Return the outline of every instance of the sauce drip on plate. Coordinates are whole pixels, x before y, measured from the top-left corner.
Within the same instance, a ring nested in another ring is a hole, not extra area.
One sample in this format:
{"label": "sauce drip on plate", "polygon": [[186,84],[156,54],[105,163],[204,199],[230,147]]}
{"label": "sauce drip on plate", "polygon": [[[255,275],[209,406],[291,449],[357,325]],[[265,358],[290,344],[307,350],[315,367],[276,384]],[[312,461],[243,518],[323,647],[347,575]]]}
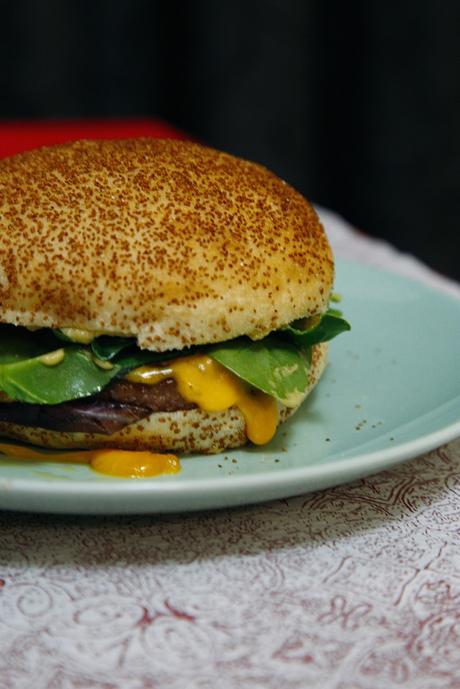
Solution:
{"label": "sauce drip on plate", "polygon": [[131,451],[115,449],[101,449],[54,452],[35,449],[11,443],[0,442],[0,452],[15,459],[24,460],[89,464],[93,470],[111,476],[123,478],[140,478],[157,476],[163,474],[170,474],[180,472],[180,459],[172,454],[162,454],[145,451]]}

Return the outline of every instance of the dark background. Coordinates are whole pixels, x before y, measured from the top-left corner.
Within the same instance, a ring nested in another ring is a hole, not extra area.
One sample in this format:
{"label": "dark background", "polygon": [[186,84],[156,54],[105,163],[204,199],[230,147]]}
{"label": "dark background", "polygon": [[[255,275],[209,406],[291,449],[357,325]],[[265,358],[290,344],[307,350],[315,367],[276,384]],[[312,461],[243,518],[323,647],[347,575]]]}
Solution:
{"label": "dark background", "polygon": [[0,119],[147,116],[161,117],[206,143],[266,164],[316,202],[342,213],[347,219],[370,234],[383,237],[403,249],[414,253],[438,270],[460,279],[458,254],[460,210],[460,2],[456,0],[424,0],[404,2],[320,0],[168,0],[20,0],[1,3],[0,78]]}

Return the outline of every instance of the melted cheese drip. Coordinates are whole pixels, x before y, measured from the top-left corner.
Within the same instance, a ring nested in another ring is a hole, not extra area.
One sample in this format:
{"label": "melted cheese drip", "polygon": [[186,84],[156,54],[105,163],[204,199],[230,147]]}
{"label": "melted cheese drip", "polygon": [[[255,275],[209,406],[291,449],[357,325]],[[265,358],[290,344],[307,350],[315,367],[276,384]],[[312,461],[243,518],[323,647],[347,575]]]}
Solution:
{"label": "melted cheese drip", "polygon": [[159,454],[146,451],[130,451],[115,449],[101,449],[61,452],[47,452],[11,443],[0,442],[0,452],[16,459],[23,460],[41,461],[89,464],[95,471],[112,476],[127,478],[138,478],[151,477],[166,474],[176,473],[180,471],[180,460],[173,454]]}
{"label": "melted cheese drip", "polygon": [[279,416],[277,400],[261,391],[250,388],[239,378],[211,358],[204,355],[194,355],[177,359],[162,367],[148,366],[139,367],[125,376],[130,382],[155,384],[167,378],[175,378],[180,395],[187,401],[197,404],[199,408],[211,412],[225,411],[234,405],[240,410],[245,420],[247,437],[255,444],[264,444],[270,441],[276,430]]}

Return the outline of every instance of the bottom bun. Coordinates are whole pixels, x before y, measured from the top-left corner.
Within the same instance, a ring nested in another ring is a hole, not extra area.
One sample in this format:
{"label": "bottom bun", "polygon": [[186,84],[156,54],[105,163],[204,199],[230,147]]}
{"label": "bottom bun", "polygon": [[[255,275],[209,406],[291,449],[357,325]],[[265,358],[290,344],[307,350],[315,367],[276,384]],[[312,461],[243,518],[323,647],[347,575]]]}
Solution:
{"label": "bottom bun", "polygon": [[[200,453],[211,454],[238,447],[248,442],[244,417],[237,408],[233,407],[225,411],[213,413],[197,409],[169,412],[158,412],[125,427],[121,430],[111,435],[77,432],[62,432],[4,422],[0,422],[0,435],[44,447],[58,449],[97,448],[114,448],[130,450],[172,451],[183,453]],[[300,404],[295,407],[287,407],[280,405],[280,424],[292,415],[315,386],[325,368],[327,355],[327,343],[322,343],[313,347],[309,386]]]}

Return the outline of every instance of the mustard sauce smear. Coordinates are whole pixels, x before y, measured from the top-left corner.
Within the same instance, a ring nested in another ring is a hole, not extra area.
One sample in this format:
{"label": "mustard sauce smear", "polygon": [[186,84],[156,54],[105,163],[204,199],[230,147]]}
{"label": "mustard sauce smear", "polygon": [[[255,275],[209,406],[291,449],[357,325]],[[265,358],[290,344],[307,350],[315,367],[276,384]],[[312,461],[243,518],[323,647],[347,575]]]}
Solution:
{"label": "mustard sauce smear", "polygon": [[16,459],[23,460],[88,464],[93,470],[110,476],[124,478],[144,478],[157,476],[163,474],[171,474],[178,473],[181,467],[179,458],[172,454],[162,454],[145,451],[131,451],[115,449],[101,449],[61,452],[47,452],[11,443],[0,442],[0,452]]}
{"label": "mustard sauce smear", "polygon": [[199,408],[212,413],[226,410],[233,406],[238,407],[245,420],[247,437],[255,444],[264,444],[270,441],[276,432],[279,415],[277,400],[261,391],[252,389],[231,372],[210,357],[198,354],[177,359],[162,367],[149,365],[140,367],[127,374],[126,379],[134,383],[155,384],[167,378],[174,378],[180,394],[185,400],[197,404]]}

